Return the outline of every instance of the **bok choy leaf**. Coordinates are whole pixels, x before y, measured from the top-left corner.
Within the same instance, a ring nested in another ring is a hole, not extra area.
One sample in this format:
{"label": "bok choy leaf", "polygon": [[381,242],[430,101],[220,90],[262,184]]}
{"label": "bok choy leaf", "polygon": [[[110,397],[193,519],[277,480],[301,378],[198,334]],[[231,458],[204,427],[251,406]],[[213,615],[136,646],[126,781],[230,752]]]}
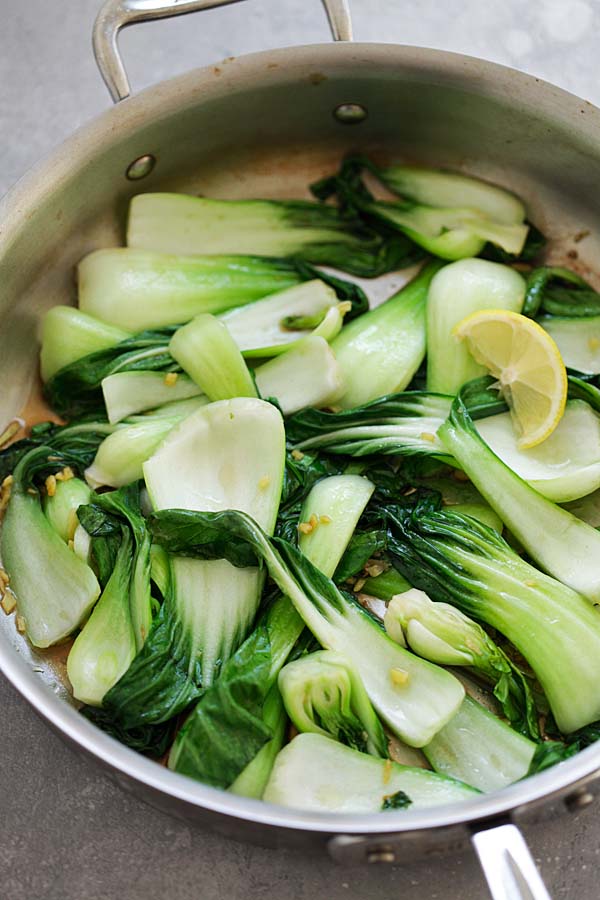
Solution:
{"label": "bok choy leaf", "polygon": [[[343,652],[361,676],[370,699],[380,717],[392,731],[412,746],[423,746],[453,716],[463,698],[463,688],[455,678],[443,670],[414,656],[392,642],[375,619],[354,600],[344,595],[297,550],[285,541],[277,538],[270,539],[249,516],[241,512],[202,513],[171,509],[158,512],[151,517],[154,539],[172,553],[214,558],[218,554],[234,561],[241,548],[249,546],[259,559],[263,560],[276,584],[291,600],[309,628],[324,648]],[[375,667],[371,664],[377,658],[381,664]]]}
{"label": "bok choy leaf", "polygon": [[359,217],[342,216],[335,207],[303,200],[221,200],[170,193],[149,193],[136,196],[131,200],[127,238],[128,247],[178,254],[217,254],[246,253],[252,256],[291,256],[314,264],[331,266],[358,276],[375,277],[391,270],[401,268],[411,260],[411,245],[395,236],[385,239],[364,224]]}
{"label": "bok choy leaf", "polygon": [[[239,569],[223,558],[206,561],[186,559],[176,553],[171,559],[170,588],[148,638],[126,673],[104,698],[104,707],[116,722],[128,728],[163,722],[181,712],[216,679],[249,630],[257,610],[263,578],[248,552]],[[274,406],[260,400],[240,398],[209,404],[185,419],[165,440],[157,452],[144,465],[145,480],[154,508],[174,507],[193,509],[200,505],[218,510],[231,505],[253,512],[268,531],[274,527],[281,490],[284,460],[284,435],[282,418]]]}
{"label": "bok choy leaf", "polygon": [[[235,791],[238,778],[244,782],[248,768],[258,765],[255,756],[262,755],[261,769],[274,759],[273,752],[279,730],[270,720],[269,698],[276,689],[277,676],[292,652],[296,653],[303,640],[304,622],[287,597],[278,597],[267,610],[255,630],[226,665],[219,679],[207,690],[178,734],[171,752],[169,762],[170,767],[197,779]],[[361,480],[360,490],[345,491],[344,486],[348,479],[325,478],[311,489],[317,491],[321,505],[330,495],[334,500],[346,495],[348,502],[344,510],[344,522],[330,530],[324,528],[319,545],[319,555],[327,574],[331,574],[337,565],[348,540],[371,494],[366,479]],[[307,496],[301,519],[309,518],[314,508],[311,491]],[[236,560],[244,564],[249,547],[240,545],[235,552],[241,554]],[[295,461],[301,472],[307,473],[308,463]],[[308,556],[318,545],[311,544],[305,547]],[[305,493],[312,481],[308,477],[303,485]],[[294,500],[297,495],[294,490],[286,499]],[[349,481],[356,489],[356,478],[350,477]],[[218,541],[214,546],[215,556],[219,555]]]}

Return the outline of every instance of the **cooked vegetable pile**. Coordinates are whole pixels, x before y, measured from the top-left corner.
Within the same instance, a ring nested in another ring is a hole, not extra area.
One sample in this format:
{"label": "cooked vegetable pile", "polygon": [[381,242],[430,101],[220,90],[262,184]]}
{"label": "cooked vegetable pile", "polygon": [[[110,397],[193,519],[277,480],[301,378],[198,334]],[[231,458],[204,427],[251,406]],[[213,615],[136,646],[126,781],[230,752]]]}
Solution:
{"label": "cooked vegetable pile", "polygon": [[[504,189],[467,176],[400,165],[385,168],[355,156],[313,187],[315,201],[219,200],[165,193],[140,194],[131,201],[126,247],[96,250],[78,266],[78,308],[55,306],[41,328],[41,372],[46,400],[63,424],[43,423],[15,442],[13,426],[0,439],[2,606],[37,649],[69,641],[67,673],[82,714],[120,741],[201,782],[250,797],[315,811],[384,812],[452,803],[501,788],[567,758],[600,737],[600,309],[600,294],[572,270],[542,265],[544,238],[526,219],[524,203]],[[417,275],[374,309],[353,276],[372,278],[419,264]]]}

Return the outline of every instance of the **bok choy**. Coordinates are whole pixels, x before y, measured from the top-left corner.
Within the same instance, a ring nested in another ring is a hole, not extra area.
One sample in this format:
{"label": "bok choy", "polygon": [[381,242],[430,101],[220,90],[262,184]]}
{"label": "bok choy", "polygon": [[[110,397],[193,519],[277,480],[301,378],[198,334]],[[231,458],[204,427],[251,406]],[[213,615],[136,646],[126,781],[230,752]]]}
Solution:
{"label": "bok choy", "polygon": [[[202,513],[171,509],[155,513],[152,517],[154,539],[172,553],[184,553],[210,559],[221,556],[239,564],[241,550],[253,552],[267,567],[270,575],[282,592],[288,596],[307,625],[324,648],[343,652],[360,675],[372,704],[380,717],[394,733],[411,746],[423,746],[452,716],[460,704],[464,693],[461,684],[446,671],[414,656],[390,640],[376,620],[355,601],[342,593],[294,547],[284,540],[268,537],[255,521],[242,512]],[[380,662],[378,666],[371,665],[374,658]]]}
{"label": "bok choy", "polygon": [[265,259],[254,256],[176,256],[144,250],[115,248],[95,251],[83,259],[78,268],[80,310],[105,322],[133,332],[186,322],[201,313],[215,313],[256,300],[299,283],[302,279],[293,263],[277,259]]}
{"label": "bok choy", "polygon": [[455,394],[465,382],[485,374],[486,370],[475,361],[464,344],[454,338],[452,328],[468,315],[485,308],[521,311],[525,293],[525,280],[513,269],[504,265],[480,259],[463,259],[444,267],[432,279],[427,297],[427,390],[435,392]]}
{"label": "bok choy", "polygon": [[[129,729],[143,724],[164,722],[181,711],[215,680],[246,635],[256,614],[263,581],[260,570],[248,559],[240,569],[223,558],[208,561],[187,559],[176,553],[170,560],[170,588],[145,644],[123,677],[106,695],[103,706],[113,719]],[[209,404],[189,416],[171,432],[154,455],[144,465],[144,477],[154,510],[172,506],[182,510],[199,508],[224,509],[231,506],[252,512],[268,532],[274,528],[282,485],[284,458],[284,433],[281,415],[272,405],[256,399],[239,398]]]}
{"label": "bok choy", "polygon": [[34,646],[44,648],[60,642],[74,631],[88,616],[100,593],[100,586],[91,568],[74,554],[44,514],[40,500],[40,491],[34,484],[35,475],[55,472],[74,460],[69,456],[61,456],[61,452],[42,444],[23,455],[13,471],[10,497],[2,528],[0,550],[4,567],[10,579],[11,590],[16,594],[18,611],[23,620],[27,635]]}
{"label": "bok choy", "polygon": [[359,276],[373,277],[406,265],[411,253],[410,244],[395,237],[384,239],[375,231],[365,226],[359,217],[341,216],[337,208],[303,200],[223,200],[169,193],[146,193],[133,198],[130,207],[127,237],[128,246],[139,249],[181,254],[248,254],[252,256],[291,256],[315,264],[331,266]]}
{"label": "bok choy", "polygon": [[450,415],[438,433],[448,451],[457,461],[482,495],[538,565],[551,575],[594,603],[600,602],[600,575],[595,562],[600,550],[600,533],[538,493],[496,456],[477,431],[463,399],[472,390],[479,390],[478,384],[474,381],[455,398]]}
{"label": "bok choy", "polygon": [[469,517],[446,511],[432,509],[430,504],[417,504],[414,510],[387,507],[385,513],[393,534],[386,551],[395,567],[417,587],[424,591],[435,601],[447,602],[501,632],[528,662],[543,689],[560,730],[568,733],[600,718],[600,696],[596,688],[600,675],[600,612],[570,587],[544,574],[520,558],[496,532]]}
{"label": "bok choy", "polygon": [[[278,597],[272,602],[255,629],[225,666],[220,677],[204,694],[177,736],[169,758],[169,766],[196,779],[236,791],[241,778],[243,790],[258,790],[254,770],[257,766],[260,772],[273,761],[280,727],[271,720],[271,713],[276,702],[271,695],[277,691],[277,676],[290,656],[298,651],[305,624],[287,597]],[[343,526],[323,529],[319,543],[305,546],[308,557],[317,548],[326,574],[333,573],[372,492],[372,485],[365,479],[359,479],[355,476],[345,476],[340,479],[334,477],[321,479],[308,493],[300,519],[309,519],[314,511],[312,493],[318,489],[319,504],[324,504],[329,496],[335,502],[345,495],[344,520]],[[353,485],[355,491],[345,490],[346,485]],[[258,756],[262,756],[262,764],[257,762]],[[222,737],[227,728],[227,738]]]}
{"label": "bok choy", "polygon": [[404,390],[423,361],[426,349],[425,320],[428,289],[441,264],[437,262],[430,262],[412,281],[384,303],[348,324],[332,342],[332,348],[341,370],[346,390],[337,402],[344,409],[360,406],[384,395]]}
{"label": "bok choy", "polygon": [[[479,792],[465,784],[422,768],[412,768],[364,754],[317,734],[299,734],[278,755],[263,796],[265,801],[294,808],[322,812],[349,813],[375,813],[384,810],[411,806],[418,809],[458,802],[476,797]],[[402,794],[402,802],[393,803]]]}
{"label": "bok choy", "polygon": [[[358,211],[370,221],[381,221],[388,227],[396,228],[428,252],[444,259],[455,260],[478,255],[489,242],[509,254],[518,256],[523,249],[528,234],[524,206],[518,198],[501,188],[462,174],[397,165],[382,169],[365,157],[350,157],[344,161],[338,174],[313,186],[313,190],[321,199],[335,192],[347,211]],[[363,170],[370,172],[390,191],[402,198],[394,201],[375,199],[360,177]]]}
{"label": "bok choy", "polygon": [[360,677],[342,654],[331,651],[321,651],[306,655],[284,666],[279,675],[278,683],[285,707],[292,722],[300,732],[309,732],[331,737],[357,750],[387,759],[387,740],[380,722],[372,707]]}

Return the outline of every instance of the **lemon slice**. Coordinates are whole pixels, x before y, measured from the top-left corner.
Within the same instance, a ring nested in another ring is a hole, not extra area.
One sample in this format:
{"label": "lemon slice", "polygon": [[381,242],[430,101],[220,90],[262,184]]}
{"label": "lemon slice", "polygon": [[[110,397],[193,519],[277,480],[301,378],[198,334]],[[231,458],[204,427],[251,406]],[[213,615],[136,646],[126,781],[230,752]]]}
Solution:
{"label": "lemon slice", "polygon": [[452,333],[461,340],[465,340],[474,359],[487,368],[498,381],[501,392],[509,407],[518,438],[517,445],[520,449],[532,448],[545,440],[556,428],[564,412],[568,386],[566,370],[556,343],[544,329],[531,319],[517,313],[501,309],[478,311],[468,316],[455,326]]}

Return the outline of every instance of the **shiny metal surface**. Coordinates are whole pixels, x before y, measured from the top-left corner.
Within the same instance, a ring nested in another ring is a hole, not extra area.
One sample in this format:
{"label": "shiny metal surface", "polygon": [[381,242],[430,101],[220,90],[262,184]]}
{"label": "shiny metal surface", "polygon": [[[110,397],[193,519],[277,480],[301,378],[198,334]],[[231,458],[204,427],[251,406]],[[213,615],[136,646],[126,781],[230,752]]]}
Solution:
{"label": "shiny metal surface", "polygon": [[[77,134],[61,151],[26,178],[0,205],[3,232],[0,259],[4,275],[0,314],[11,339],[0,359],[0,376],[11,388],[0,397],[0,426],[22,407],[34,382],[36,324],[43,308],[72,298],[71,267],[86,251],[121,240],[122,210],[136,188],[124,175],[131,160],[151,151],[159,161],[143,187],[197,190],[224,197],[302,195],[307,181],[331,170],[341,153],[352,148],[375,152],[381,160],[404,157],[461,169],[504,183],[525,197],[532,217],[551,237],[550,257],[558,262],[577,247],[579,268],[591,267],[599,247],[597,237],[575,240],[586,229],[600,235],[600,216],[589,186],[600,181],[600,127],[598,110],[568,94],[515,71],[453,54],[382,45],[342,44],[296,48],[255,55],[186,74],[123,102]],[[208,821],[229,834],[275,843],[320,843],[333,836],[332,853],[346,854],[351,846],[368,856],[392,853],[397,860],[456,846],[468,840],[470,823],[510,814],[517,820],[562,809],[580,785],[594,796],[600,750],[592,747],[565,764],[491,796],[435,811],[391,813],[387,817],[310,815],[234,797],[182,778],[131,752],[99,732],[66,703],[58,667],[41,654],[34,654],[17,634],[9,617],[0,620],[0,667],[17,688],[59,732],[117,774],[118,781],[163,808],[199,821]],[[330,113],[350,96],[369,110],[370,117],[353,130],[342,129]]]}
{"label": "shiny metal surface", "polygon": [[520,832],[514,825],[508,824],[477,832],[473,837],[473,844],[485,873],[492,900],[551,900],[542,881],[526,844]]}
{"label": "shiny metal surface", "polygon": [[[118,102],[128,97],[132,93],[118,46],[118,37],[121,30],[137,23],[178,16],[240,2],[240,0],[161,0],[105,0],[95,22],[93,34],[93,45],[95,57],[103,79],[114,102]],[[339,41],[352,41],[352,26],[347,0],[322,0],[334,40]]]}

